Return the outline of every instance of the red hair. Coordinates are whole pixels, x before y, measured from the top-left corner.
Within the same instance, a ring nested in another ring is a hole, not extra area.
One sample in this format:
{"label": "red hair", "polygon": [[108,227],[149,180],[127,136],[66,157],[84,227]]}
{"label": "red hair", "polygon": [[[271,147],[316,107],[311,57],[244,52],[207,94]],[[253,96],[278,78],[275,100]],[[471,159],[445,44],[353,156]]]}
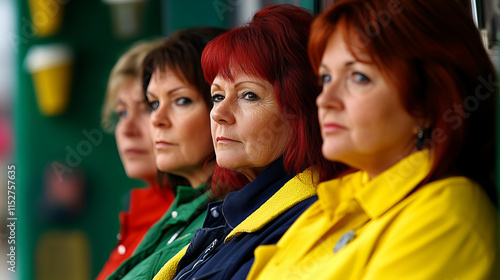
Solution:
{"label": "red hair", "polygon": [[[247,25],[235,28],[228,32],[219,36],[209,43],[202,54],[202,66],[206,81],[211,84],[216,76],[220,75],[226,79],[234,81],[234,76],[240,73],[265,79],[273,85],[277,102],[284,116],[289,122],[293,128],[292,140],[283,155],[284,166],[286,171],[291,174],[296,174],[315,164],[319,170],[321,180],[331,179],[336,173],[336,165],[324,159],[321,153],[321,138],[315,101],[320,92],[316,77],[309,62],[307,54],[307,43],[310,27],[313,17],[306,9],[284,4],[265,7],[256,13],[253,18]],[[224,192],[224,188],[234,189],[233,182],[242,180],[241,174],[218,167],[214,173],[212,186],[219,185],[219,193]]]}
{"label": "red hair", "polygon": [[309,55],[313,69],[318,70],[328,40],[337,28],[343,33],[345,41],[356,59],[362,61],[356,53],[367,55],[370,59],[398,89],[403,106],[412,116],[424,118],[430,125],[426,130],[426,146],[432,150],[434,157],[432,170],[424,182],[434,180],[443,176],[459,173],[479,182],[494,200],[494,186],[491,179],[495,162],[495,120],[496,88],[497,80],[494,68],[484,48],[478,31],[464,7],[452,0],[395,1],[391,0],[346,0],[338,3],[322,14],[314,21],[309,42]]}

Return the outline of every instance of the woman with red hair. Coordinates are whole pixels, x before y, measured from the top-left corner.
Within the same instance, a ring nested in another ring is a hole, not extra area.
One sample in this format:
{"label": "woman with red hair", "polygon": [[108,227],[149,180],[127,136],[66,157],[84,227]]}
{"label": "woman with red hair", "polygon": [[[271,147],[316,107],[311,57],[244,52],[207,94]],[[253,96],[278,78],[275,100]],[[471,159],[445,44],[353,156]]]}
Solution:
{"label": "woman with red hair", "polygon": [[[173,260],[158,274],[156,279],[168,278],[169,269],[176,268],[177,274],[176,279],[245,279],[253,261],[253,251],[259,245],[276,243],[297,217],[316,200],[316,184],[321,180],[332,178],[336,173],[335,164],[324,159],[321,154],[321,138],[316,112],[315,99],[319,93],[319,86],[307,58],[307,43],[312,15],[301,8],[289,5],[277,5],[261,9],[247,25],[236,28],[216,38],[208,44],[203,53],[202,62],[205,78],[210,85],[214,104],[211,113],[212,136],[218,166],[213,177],[212,186],[218,186],[214,191],[222,196],[229,192],[224,201],[210,204],[204,227],[196,232],[184,256],[176,267]],[[236,191],[230,188],[243,179],[250,182],[241,189]]]}
{"label": "woman with red hair", "polygon": [[318,188],[318,201],[306,210],[277,244],[258,248],[249,279],[494,279],[497,243],[497,217],[492,180],[495,155],[495,134],[496,74],[471,18],[457,1],[449,0],[396,1],[392,0],[343,0],[314,20],[309,45],[309,53],[313,67],[318,72],[323,88],[317,102],[323,141],[322,152],[326,158],[346,163],[360,171],[321,184]]}

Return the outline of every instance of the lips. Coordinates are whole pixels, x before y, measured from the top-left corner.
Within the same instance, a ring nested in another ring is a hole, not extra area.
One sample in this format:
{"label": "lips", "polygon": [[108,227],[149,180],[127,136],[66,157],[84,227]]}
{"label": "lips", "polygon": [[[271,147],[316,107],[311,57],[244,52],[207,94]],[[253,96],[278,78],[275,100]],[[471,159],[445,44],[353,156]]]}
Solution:
{"label": "lips", "polygon": [[239,142],[237,141],[229,138],[223,137],[216,137],[216,142],[219,143],[226,143]]}
{"label": "lips", "polygon": [[175,144],[165,141],[155,141],[155,145],[156,149],[163,149],[168,148],[173,146]]}
{"label": "lips", "polygon": [[346,127],[337,123],[329,122],[331,123],[327,123],[323,124],[322,129],[324,133],[331,133],[343,130],[347,129],[346,128]]}
{"label": "lips", "polygon": [[132,148],[130,149],[125,149],[124,153],[126,154],[124,155],[130,156],[141,155],[148,154],[148,151],[142,149],[138,149]]}

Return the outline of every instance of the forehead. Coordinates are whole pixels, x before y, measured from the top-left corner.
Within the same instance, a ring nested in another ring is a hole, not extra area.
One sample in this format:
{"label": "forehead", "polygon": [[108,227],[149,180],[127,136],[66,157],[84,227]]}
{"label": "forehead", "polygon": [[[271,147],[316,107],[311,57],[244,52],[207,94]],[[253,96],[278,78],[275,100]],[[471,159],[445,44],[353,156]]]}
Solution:
{"label": "forehead", "polygon": [[334,31],[326,43],[325,50],[323,54],[323,62],[326,60],[331,63],[341,62],[341,60],[353,59],[353,56],[348,49],[343,36],[342,32],[338,31]]}
{"label": "forehead", "polygon": [[118,99],[123,101],[124,100],[135,100],[139,101],[144,100],[144,97],[142,91],[142,87],[141,87],[139,82],[131,77],[125,77],[122,81],[118,87],[117,96]]}
{"label": "forehead", "polygon": [[325,58],[326,59],[334,60],[330,63],[343,63],[347,60],[351,60],[362,63],[367,64],[373,64],[373,61],[368,52],[367,46],[365,46],[356,41],[357,34],[349,34],[347,37],[345,29],[340,28],[336,28],[335,30],[327,40],[322,60],[324,62]]}

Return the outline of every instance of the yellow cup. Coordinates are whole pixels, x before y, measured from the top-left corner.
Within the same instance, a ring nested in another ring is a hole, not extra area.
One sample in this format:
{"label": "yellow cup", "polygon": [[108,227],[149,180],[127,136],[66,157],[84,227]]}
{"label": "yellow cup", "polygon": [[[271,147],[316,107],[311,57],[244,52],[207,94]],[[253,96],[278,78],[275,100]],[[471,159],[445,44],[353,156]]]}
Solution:
{"label": "yellow cup", "polygon": [[40,37],[52,35],[56,33],[60,29],[62,21],[63,15],[63,6],[62,4],[63,0],[29,0],[30,11],[33,27],[34,32]]}
{"label": "yellow cup", "polygon": [[119,38],[126,39],[135,37],[141,32],[145,2],[145,0],[103,0],[104,3],[108,4],[110,8],[112,25],[114,35]]}
{"label": "yellow cup", "polygon": [[67,46],[60,44],[52,44],[50,45],[41,45],[32,47],[28,52],[25,62],[27,70],[32,74],[37,102],[41,113],[48,116],[58,115],[64,112],[69,102],[72,73],[72,62],[73,60],[71,50]]}

